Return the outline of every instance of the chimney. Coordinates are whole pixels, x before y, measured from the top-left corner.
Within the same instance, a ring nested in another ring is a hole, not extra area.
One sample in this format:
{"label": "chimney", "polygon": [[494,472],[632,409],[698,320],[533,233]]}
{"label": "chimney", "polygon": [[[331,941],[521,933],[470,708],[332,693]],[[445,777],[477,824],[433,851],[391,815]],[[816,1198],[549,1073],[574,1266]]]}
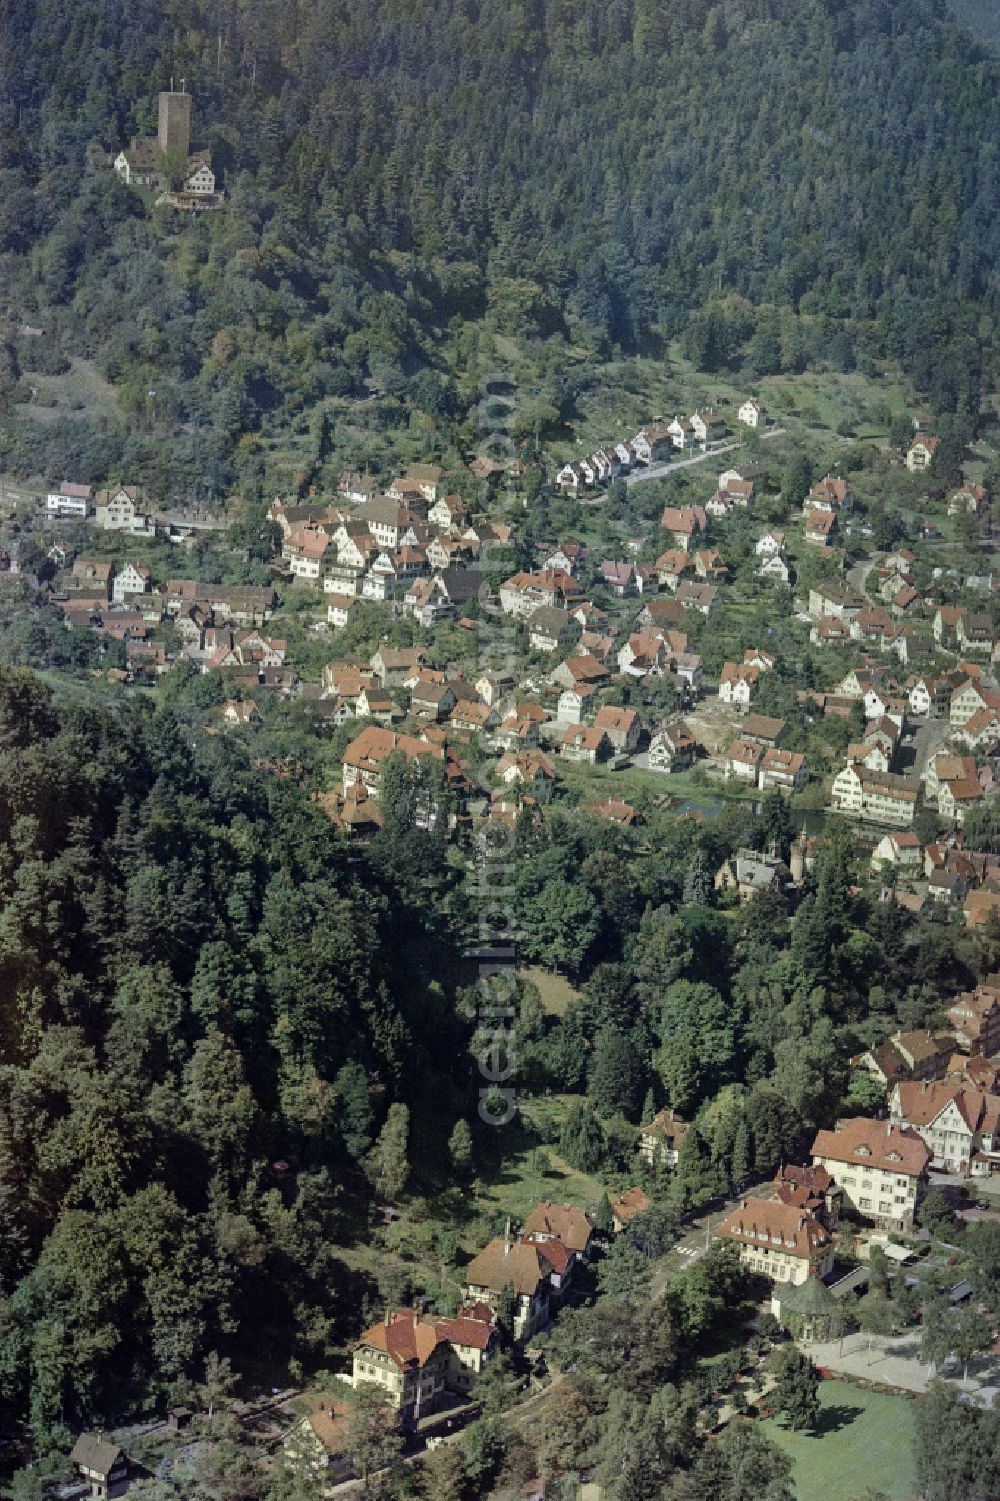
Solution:
{"label": "chimney", "polygon": [[504,1253],[505,1257],[509,1255],[511,1248],[511,1222],[509,1216],[506,1222],[505,1236]]}
{"label": "chimney", "polygon": [[390,1309],[388,1305],[386,1307],[384,1321],[386,1329],[389,1328],[391,1320],[390,1313]]}

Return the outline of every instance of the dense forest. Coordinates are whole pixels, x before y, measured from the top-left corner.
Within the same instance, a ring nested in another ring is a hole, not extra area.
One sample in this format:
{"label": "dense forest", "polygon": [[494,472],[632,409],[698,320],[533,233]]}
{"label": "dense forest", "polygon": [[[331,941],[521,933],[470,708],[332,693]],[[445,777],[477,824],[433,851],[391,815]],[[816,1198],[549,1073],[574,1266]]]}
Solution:
{"label": "dense forest", "polygon": [[992,0],[949,0],[949,4],[956,15],[978,35],[995,47],[1000,44],[1000,14]]}
{"label": "dense forest", "polygon": [[29,1415],[40,1442],[58,1423],[118,1415],[181,1392],[220,1348],[246,1349],[248,1319],[260,1357],[312,1361],[356,1323],[361,1292],[334,1257],[348,1211],[365,1218],[362,1166],[383,1096],[418,1103],[433,1084],[438,1110],[412,1140],[432,1153],[436,1126],[447,1119],[450,1069],[463,1054],[464,1028],[416,978],[412,946],[420,922],[411,909],[391,913],[374,865],[358,880],[327,822],[296,787],[230,762],[224,749],[202,766],[170,712],[53,702],[50,691],[26,673],[0,681],[0,995],[0,1409],[7,1421]]}
{"label": "dense forest", "polygon": [[[743,362],[762,373],[824,361],[839,369],[885,357],[902,363],[937,411],[976,410],[982,378],[994,368],[998,260],[997,71],[988,53],[950,19],[942,0],[728,0],[612,0],[483,0],[254,3],[232,0],[167,0],[161,4],[35,0],[8,17],[7,82],[0,105],[0,276],[9,322],[0,362],[0,400],[8,410],[0,462],[16,471],[71,469],[87,480],[127,472],[165,494],[261,493],[267,468],[253,434],[282,428],[375,385],[440,448],[457,435],[474,399],[478,329],[536,345],[540,422],[564,416],[566,348],[654,351],[682,332],[694,363],[708,371]],[[111,151],[153,127],[156,91],[183,77],[195,100],[195,144],[210,147],[227,195],[224,209],[190,220],[123,186],[108,169]],[[86,407],[57,421],[24,405],[31,368],[58,370],[83,355],[117,388],[117,413],[99,419]],[[46,331],[31,348],[19,332],[25,321]]]}

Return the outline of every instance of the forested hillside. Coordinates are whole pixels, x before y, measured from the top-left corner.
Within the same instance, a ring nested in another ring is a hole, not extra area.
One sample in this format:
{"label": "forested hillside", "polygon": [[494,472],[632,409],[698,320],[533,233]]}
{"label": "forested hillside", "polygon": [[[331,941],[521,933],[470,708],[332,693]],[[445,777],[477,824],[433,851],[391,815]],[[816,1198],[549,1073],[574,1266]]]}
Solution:
{"label": "forested hillside", "polygon": [[[237,485],[251,496],[264,488],[265,462],[251,435],[305,421],[321,402],[362,395],[371,381],[445,446],[476,395],[471,373],[478,325],[537,345],[542,414],[559,419],[567,340],[594,350],[650,348],[684,330],[695,362],[706,371],[747,360],[760,371],[824,360],[840,368],[885,356],[902,362],[937,411],[976,408],[984,367],[993,367],[999,253],[996,66],[937,0],[730,0],[611,0],[369,0],[347,7],[325,0],[286,5],[173,0],[122,7],[109,0],[40,0],[14,8],[1,132],[0,279],[10,320],[0,373],[0,399],[8,409],[1,463],[14,470],[67,469],[89,479],[123,471],[168,493],[218,495]],[[227,194],[225,209],[192,221],[119,184],[107,154],[152,126],[156,92],[183,77],[195,100],[195,144],[210,146]],[[118,391],[111,419],[87,408],[57,421],[24,405],[31,368],[57,369],[84,355]],[[16,336],[23,321],[45,328],[44,347]]]}
{"label": "forested hillside", "polygon": [[949,0],[949,4],[956,15],[978,35],[995,47],[1000,46],[1000,12],[994,0]]}
{"label": "forested hillside", "polygon": [[413,1147],[441,1155],[434,1132],[448,1128],[449,1070],[462,1055],[465,1031],[416,980],[412,944],[420,917],[397,901],[392,918],[373,863],[359,883],[328,823],[294,785],[263,776],[209,745],[196,766],[189,739],[168,712],[55,704],[48,689],[27,673],[0,675],[0,1422],[5,1431],[28,1416],[40,1443],[59,1425],[122,1414],[176,1398],[203,1372],[210,1353],[311,1364],[356,1325],[363,1291],[337,1256],[352,1215],[366,1225],[362,1164],[387,1103],[433,1090],[440,1115],[427,1115]]}

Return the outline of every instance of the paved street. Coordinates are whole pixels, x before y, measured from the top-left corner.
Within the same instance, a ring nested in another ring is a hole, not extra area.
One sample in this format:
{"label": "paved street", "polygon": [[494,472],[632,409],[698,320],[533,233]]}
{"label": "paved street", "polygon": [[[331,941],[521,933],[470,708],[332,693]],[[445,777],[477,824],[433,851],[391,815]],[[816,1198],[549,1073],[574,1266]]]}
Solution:
{"label": "paved street", "polygon": [[[671,474],[722,456],[744,446],[743,439],[734,439],[687,458],[675,460],[638,469],[623,477],[625,485],[629,487],[647,481],[667,477]],[[581,506],[597,507],[606,501],[606,492],[601,492],[594,496],[580,499]],[[763,441],[783,435],[787,430],[777,426],[760,435]]]}
{"label": "paved street", "polygon": [[670,1276],[676,1271],[694,1263],[704,1255],[711,1241],[711,1232],[726,1216],[738,1200],[734,1199],[722,1208],[700,1216],[689,1224],[680,1238],[667,1254],[655,1264],[651,1287],[651,1296],[656,1298],[662,1295]]}

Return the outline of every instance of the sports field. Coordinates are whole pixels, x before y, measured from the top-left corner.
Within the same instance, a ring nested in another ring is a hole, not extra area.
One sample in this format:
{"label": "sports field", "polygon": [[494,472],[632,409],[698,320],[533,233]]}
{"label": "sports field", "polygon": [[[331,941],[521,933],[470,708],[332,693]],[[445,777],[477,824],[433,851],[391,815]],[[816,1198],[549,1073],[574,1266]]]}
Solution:
{"label": "sports field", "polygon": [[820,1387],[821,1416],[819,1433],[790,1432],[782,1423],[770,1418],[763,1423],[769,1437],[781,1446],[794,1461],[793,1480],[797,1501],[849,1501],[867,1489],[885,1494],[894,1501],[915,1501],[917,1493],[913,1449],[914,1403],[908,1398],[867,1391],[841,1381],[824,1381]]}

